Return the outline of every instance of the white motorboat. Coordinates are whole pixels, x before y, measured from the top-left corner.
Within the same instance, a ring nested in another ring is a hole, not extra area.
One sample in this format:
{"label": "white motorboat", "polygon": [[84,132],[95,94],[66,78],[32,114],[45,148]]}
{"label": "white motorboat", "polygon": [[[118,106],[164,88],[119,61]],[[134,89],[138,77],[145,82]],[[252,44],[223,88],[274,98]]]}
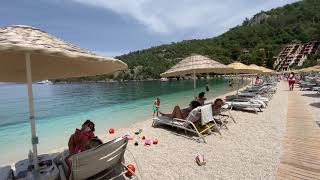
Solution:
{"label": "white motorboat", "polygon": [[167,78],[162,78],[159,80],[164,82],[170,80]]}
{"label": "white motorboat", "polygon": [[48,80],[44,80],[42,81],[36,83],[38,84],[53,84],[53,82]]}

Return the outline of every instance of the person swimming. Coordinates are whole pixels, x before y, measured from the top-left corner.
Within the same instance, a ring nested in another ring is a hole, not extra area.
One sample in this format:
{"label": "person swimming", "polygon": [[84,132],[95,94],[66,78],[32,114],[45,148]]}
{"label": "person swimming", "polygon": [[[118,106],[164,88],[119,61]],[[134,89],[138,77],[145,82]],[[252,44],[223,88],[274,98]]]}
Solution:
{"label": "person swimming", "polygon": [[209,92],[209,83],[207,82],[205,86],[206,93],[207,92]]}

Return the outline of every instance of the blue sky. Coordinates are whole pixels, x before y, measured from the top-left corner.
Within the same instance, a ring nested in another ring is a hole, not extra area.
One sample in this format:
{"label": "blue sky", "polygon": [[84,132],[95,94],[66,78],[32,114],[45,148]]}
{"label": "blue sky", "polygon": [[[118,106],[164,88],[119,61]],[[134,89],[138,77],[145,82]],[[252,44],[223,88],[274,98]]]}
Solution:
{"label": "blue sky", "polygon": [[25,24],[37,27],[65,40],[81,47],[104,55],[111,56],[120,55],[127,52],[167,43],[190,39],[196,39],[216,36],[241,23],[245,17],[251,17],[262,10],[267,10],[297,1],[298,0],[5,0],[1,2],[0,11],[0,26],[5,26],[15,24]]}

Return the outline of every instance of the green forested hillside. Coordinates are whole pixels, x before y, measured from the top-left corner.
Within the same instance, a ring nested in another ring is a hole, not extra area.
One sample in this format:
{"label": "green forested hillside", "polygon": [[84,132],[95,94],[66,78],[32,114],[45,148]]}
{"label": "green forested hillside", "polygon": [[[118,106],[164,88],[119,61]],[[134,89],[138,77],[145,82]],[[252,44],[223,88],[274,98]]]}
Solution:
{"label": "green forested hillside", "polygon": [[[273,9],[267,12],[260,12],[250,19],[245,19],[241,26],[234,27],[222,35],[212,38],[197,40],[187,40],[180,42],[158,46],[143,50],[133,52],[117,57],[125,62],[129,65],[129,72],[117,74],[115,78],[126,79],[134,79],[159,78],[159,74],[163,72],[175,64],[183,58],[193,53],[197,53],[208,56],[225,64],[227,64],[235,60],[240,60],[246,64],[254,63],[262,66],[264,58],[266,61],[266,66],[271,68],[273,63],[273,57],[277,55],[284,44],[294,42],[306,42],[316,40],[320,40],[320,0],[304,0],[299,2],[287,5],[280,8]],[[245,54],[245,51],[250,53]]]}

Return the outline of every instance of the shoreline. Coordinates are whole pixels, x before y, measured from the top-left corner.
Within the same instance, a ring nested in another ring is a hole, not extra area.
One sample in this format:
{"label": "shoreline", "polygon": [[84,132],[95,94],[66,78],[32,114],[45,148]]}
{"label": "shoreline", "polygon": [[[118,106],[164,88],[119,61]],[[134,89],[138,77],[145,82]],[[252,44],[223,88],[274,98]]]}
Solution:
{"label": "shoreline", "polygon": [[[150,118],[145,119],[136,121],[123,126],[115,129],[115,131],[121,131],[129,128],[133,128],[137,125],[141,123],[148,122],[153,119],[152,118],[150,115]],[[227,96],[233,94],[235,94],[237,91],[237,89],[233,90],[233,88],[231,91],[217,96],[211,98],[206,101],[207,102],[213,102],[216,98],[220,98],[225,99],[222,97]],[[55,153],[60,152],[68,148],[69,147],[60,147],[62,148],[57,148],[50,151],[47,153]],[[242,90],[251,83],[249,78],[249,80],[242,85],[242,88],[240,85],[239,91]],[[106,133],[101,133],[97,134],[94,135],[98,136],[99,138],[101,137],[105,137],[106,135]],[[106,142],[105,139],[107,138],[101,138],[104,141],[102,142]],[[173,108],[175,104],[172,104],[172,106]]]}
{"label": "shoreline", "polygon": [[[106,133],[101,135],[97,133],[104,143],[129,132],[139,143],[138,147],[134,145],[134,141],[130,140],[127,146],[127,150],[131,153],[125,152],[125,164],[133,163],[138,171],[138,175],[144,179],[239,179],[275,179],[282,151],[282,139],[285,131],[287,110],[288,110],[288,94],[285,83],[279,83],[277,92],[274,96],[267,108],[257,114],[244,111],[231,111],[232,115],[236,119],[237,123],[231,122],[227,124],[229,130],[223,129],[221,135],[214,133],[205,137],[208,143],[199,143],[190,138],[183,137],[184,133],[176,131],[174,128],[158,126],[152,128],[152,117],[147,119],[133,123],[125,127],[115,129],[115,133],[111,135]],[[159,143],[157,145],[145,146],[140,138],[143,136],[153,139],[157,138]],[[206,166],[198,166],[195,162],[195,157],[200,154],[203,154],[207,163]],[[236,93],[236,89],[209,99],[209,101]],[[52,149],[49,153],[62,152],[66,147]],[[133,133],[140,129],[144,131],[138,136]],[[250,83],[247,84],[238,90],[240,90]],[[15,165],[11,163],[12,168]]]}
{"label": "shoreline", "polygon": [[[282,150],[282,140],[285,130],[288,100],[287,91],[284,91],[284,83],[279,83],[277,92],[274,97],[270,102],[267,108],[257,114],[243,111],[233,111],[231,112],[237,123],[228,123],[228,130],[222,129],[222,136],[216,133],[206,136],[207,143],[199,143],[189,138],[183,137],[183,132],[178,133],[174,128],[158,126],[154,127],[151,126],[152,122],[151,118],[147,120],[135,123],[129,127],[117,129],[115,135],[107,135],[103,140],[104,142],[129,132],[139,142],[139,146],[134,146],[133,141],[129,141],[127,148],[134,155],[134,159],[130,154],[126,153],[125,157],[126,163],[136,163],[142,174],[139,174],[145,179],[197,179],[228,179],[275,179],[276,173]],[[157,138],[160,143],[156,145],[144,146],[140,137],[132,134],[139,129],[143,129],[142,136],[153,139]],[[194,161],[195,156],[199,154],[203,154],[207,162],[207,166],[198,166]],[[209,100],[236,93],[232,91],[221,95]]]}
{"label": "shoreline", "polygon": [[[150,117],[146,118],[145,118],[142,120],[138,120],[129,123],[123,124],[119,127],[116,127],[116,132],[120,132],[125,130],[126,129],[130,128],[132,129],[138,126],[138,124],[143,123],[150,122],[150,121],[152,118],[152,116],[150,112]],[[67,142],[63,142],[62,144],[57,147],[50,149],[46,151],[42,151],[41,154],[61,152],[69,147],[67,147]],[[221,94],[219,95],[214,95],[214,97],[212,97],[208,98],[207,103],[208,101],[212,101],[216,98],[228,95],[229,94],[234,94],[238,90],[230,89],[230,92]],[[96,135],[105,142],[109,139],[108,138],[107,130],[103,130],[105,131],[102,133],[97,133]],[[13,165],[17,162],[23,159],[14,159],[13,157],[13,159],[2,165],[9,164]],[[247,82],[246,80],[240,89],[241,89],[251,83],[250,82],[249,79]],[[173,106],[176,104],[170,104]],[[213,92],[215,92],[213,88]],[[232,87],[235,88],[235,87],[236,86]],[[121,136],[124,134],[120,135]]]}

